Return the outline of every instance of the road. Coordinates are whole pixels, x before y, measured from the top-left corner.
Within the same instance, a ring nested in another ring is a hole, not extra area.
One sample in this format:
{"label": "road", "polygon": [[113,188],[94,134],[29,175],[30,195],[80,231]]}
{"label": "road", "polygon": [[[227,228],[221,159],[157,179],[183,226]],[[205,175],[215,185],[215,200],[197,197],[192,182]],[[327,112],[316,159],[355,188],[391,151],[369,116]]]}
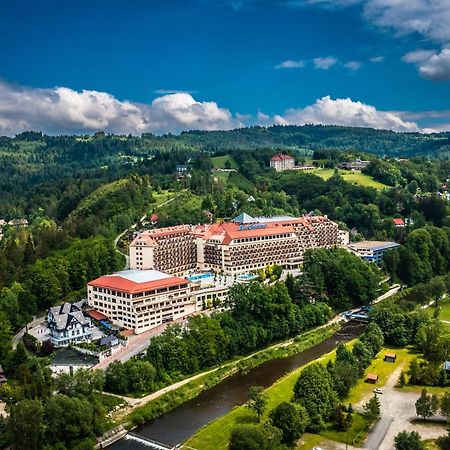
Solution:
{"label": "road", "polygon": [[[379,395],[381,406],[381,418],[370,432],[364,448],[372,450],[392,450],[394,447],[394,439],[397,434],[402,431],[417,431],[421,435],[423,439],[434,439],[446,433],[446,423],[444,417],[435,417],[444,421],[442,422],[416,423],[411,422],[417,418],[415,407],[415,403],[420,393],[417,393],[395,388],[398,378],[403,367],[398,367],[390,376],[384,386],[384,394]],[[369,398],[365,398],[360,404],[364,404]]]}
{"label": "road", "polygon": [[187,321],[187,319],[180,319],[174,322],[168,322],[138,335],[132,335],[128,337],[128,345],[118,352],[103,360],[103,361],[92,367],[92,369],[105,369],[110,364],[115,361],[119,361],[124,362],[146,350],[149,345],[151,338],[161,334],[168,326],[174,323],[182,323]]}
{"label": "road", "polygon": [[26,332],[30,329],[41,324],[46,320],[47,316],[45,315],[41,317],[38,317],[34,316],[32,321],[29,323],[15,334],[12,339],[12,343],[13,349],[15,349],[18,343],[23,337]]}

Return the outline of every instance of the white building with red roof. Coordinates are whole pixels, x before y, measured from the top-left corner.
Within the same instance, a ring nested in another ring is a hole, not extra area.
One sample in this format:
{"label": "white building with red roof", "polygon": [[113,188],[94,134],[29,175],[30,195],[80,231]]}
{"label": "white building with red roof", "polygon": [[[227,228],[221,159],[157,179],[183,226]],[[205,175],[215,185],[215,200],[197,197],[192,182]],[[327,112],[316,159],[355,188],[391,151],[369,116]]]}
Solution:
{"label": "white building with red roof", "polygon": [[295,158],[289,155],[285,154],[278,153],[271,158],[270,163],[270,167],[274,168],[276,171],[293,170],[295,165]]}
{"label": "white building with red roof", "polygon": [[188,280],[154,270],[128,270],[97,278],[87,284],[88,304],[95,310],[106,316],[111,322],[120,327],[131,330],[137,334],[141,333],[166,322],[171,322],[196,312],[196,300],[191,286]]}
{"label": "white building with red roof", "polygon": [[184,274],[195,269],[210,270],[227,275],[243,274],[275,264],[291,269],[298,268],[303,258],[304,251],[311,248],[329,248],[342,245],[337,224],[324,216],[307,215],[300,217],[283,216],[261,217],[252,217],[244,213],[231,221],[193,226],[183,225],[146,231],[137,236],[130,246],[130,269],[153,269],[175,274]]}

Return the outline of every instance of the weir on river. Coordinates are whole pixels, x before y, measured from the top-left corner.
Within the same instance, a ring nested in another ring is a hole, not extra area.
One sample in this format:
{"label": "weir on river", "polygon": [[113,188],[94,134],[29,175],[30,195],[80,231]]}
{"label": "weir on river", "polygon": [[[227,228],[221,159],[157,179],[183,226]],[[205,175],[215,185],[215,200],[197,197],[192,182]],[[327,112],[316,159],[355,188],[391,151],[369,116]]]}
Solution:
{"label": "weir on river", "polygon": [[133,431],[132,435],[124,438],[112,445],[109,449],[114,450],[144,450],[151,448],[158,450],[175,448],[190,437],[199,429],[213,420],[227,413],[237,406],[243,404],[247,401],[250,387],[256,385],[268,387],[285,374],[297,368],[317,359],[336,348],[340,342],[346,342],[358,336],[363,332],[365,325],[360,323],[349,322],[329,338],[311,348],[291,356],[284,358],[267,361],[245,373],[237,373],[227,378],[217,385],[203,392],[195,398],[186,402],[160,417],[139,427]]}

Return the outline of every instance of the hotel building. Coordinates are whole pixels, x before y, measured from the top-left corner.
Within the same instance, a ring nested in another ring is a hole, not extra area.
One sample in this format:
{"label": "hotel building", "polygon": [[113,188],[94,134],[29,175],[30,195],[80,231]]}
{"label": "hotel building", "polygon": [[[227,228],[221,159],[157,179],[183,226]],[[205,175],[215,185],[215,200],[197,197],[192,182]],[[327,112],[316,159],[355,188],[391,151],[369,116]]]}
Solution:
{"label": "hotel building", "polygon": [[270,167],[274,168],[277,171],[293,170],[295,165],[295,158],[289,155],[280,153],[273,156],[270,161]]}
{"label": "hotel building", "polygon": [[130,244],[130,269],[153,269],[175,274],[182,274],[194,269],[209,270],[227,275],[234,275],[246,273],[274,264],[290,269],[298,268],[302,261],[305,250],[313,248],[331,248],[342,244],[337,224],[324,216],[304,216],[297,218],[289,216],[261,217],[252,217],[247,214],[242,214],[229,222],[225,222],[192,226],[184,226],[157,229],[143,232]]}
{"label": "hotel building", "polygon": [[161,271],[172,274],[182,274],[197,267],[197,249],[196,239],[191,231],[191,227],[187,225],[176,226],[149,230],[142,233],[135,238],[130,245],[130,268],[144,270],[152,269]]}
{"label": "hotel building", "polygon": [[87,287],[88,305],[108,317],[111,322],[120,327],[133,330],[136,335],[166,322],[170,322],[196,312],[196,300],[192,286],[188,280],[154,270],[128,270],[109,275],[103,276],[88,283]]}
{"label": "hotel building", "polygon": [[351,243],[346,247],[349,251],[356,254],[366,261],[369,262],[373,262],[379,264],[382,262],[384,254],[388,251],[399,247],[401,245],[397,243],[389,241],[363,241],[359,242]]}

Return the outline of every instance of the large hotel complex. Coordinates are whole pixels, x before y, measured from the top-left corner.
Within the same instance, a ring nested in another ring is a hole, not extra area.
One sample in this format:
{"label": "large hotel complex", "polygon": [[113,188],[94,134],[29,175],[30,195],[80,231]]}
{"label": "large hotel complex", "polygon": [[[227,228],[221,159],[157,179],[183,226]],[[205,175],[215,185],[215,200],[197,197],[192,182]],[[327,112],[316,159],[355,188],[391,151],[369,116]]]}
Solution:
{"label": "large hotel complex", "polygon": [[260,217],[254,218],[246,214],[241,214],[232,221],[193,226],[184,225],[145,231],[137,236],[130,245],[130,269],[152,269],[181,275],[192,269],[209,270],[227,275],[247,273],[273,264],[277,264],[289,269],[299,268],[305,250],[318,247],[329,248],[346,244],[336,224],[325,216],[304,216],[297,218],[288,216]]}
{"label": "large hotel complex", "polygon": [[[148,230],[137,235],[130,245],[130,270],[100,277],[88,283],[88,302],[90,306],[104,315],[115,325],[141,333],[166,322],[174,321],[201,310],[207,305],[224,300],[231,285],[251,279],[250,273],[276,263],[288,269],[296,269],[301,264],[305,250],[313,248],[328,248],[347,245],[345,235],[340,232],[336,223],[324,216],[306,215],[298,218],[287,216],[265,217],[252,217],[243,213],[232,221],[192,226],[184,225]],[[192,275],[196,270],[201,273]]]}

